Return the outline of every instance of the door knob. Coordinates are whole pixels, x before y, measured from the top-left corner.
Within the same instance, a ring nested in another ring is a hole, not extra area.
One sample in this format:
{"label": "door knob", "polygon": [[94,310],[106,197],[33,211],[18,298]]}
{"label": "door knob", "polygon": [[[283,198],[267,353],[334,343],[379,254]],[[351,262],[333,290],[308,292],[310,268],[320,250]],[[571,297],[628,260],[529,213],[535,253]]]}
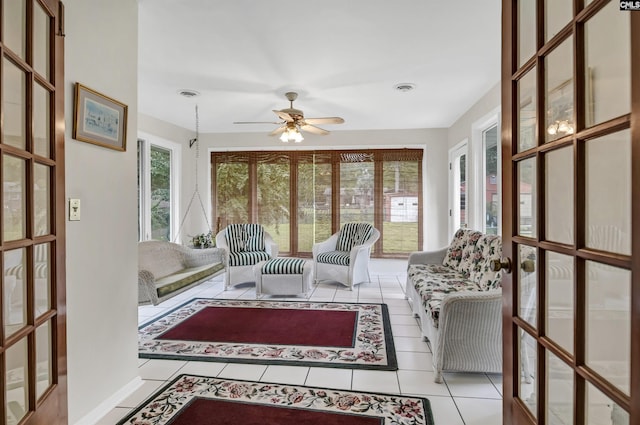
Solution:
{"label": "door knob", "polygon": [[490,267],[492,271],[497,272],[504,269],[505,273],[511,273],[512,267],[510,258],[503,258],[500,260],[497,259],[491,260]]}

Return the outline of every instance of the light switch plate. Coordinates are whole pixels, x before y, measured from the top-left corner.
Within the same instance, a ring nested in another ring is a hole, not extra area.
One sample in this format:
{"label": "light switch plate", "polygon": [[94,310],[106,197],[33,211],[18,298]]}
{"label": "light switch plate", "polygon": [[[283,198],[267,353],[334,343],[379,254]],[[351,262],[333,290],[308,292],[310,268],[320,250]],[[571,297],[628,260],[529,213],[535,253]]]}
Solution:
{"label": "light switch plate", "polygon": [[80,219],[80,199],[69,199],[69,221],[79,221]]}

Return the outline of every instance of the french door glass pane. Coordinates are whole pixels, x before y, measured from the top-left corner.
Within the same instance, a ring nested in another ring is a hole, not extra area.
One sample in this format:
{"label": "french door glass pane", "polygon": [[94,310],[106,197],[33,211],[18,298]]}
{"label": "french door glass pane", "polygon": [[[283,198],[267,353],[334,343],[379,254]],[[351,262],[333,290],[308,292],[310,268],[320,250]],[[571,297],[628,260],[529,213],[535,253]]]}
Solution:
{"label": "french door glass pane", "polygon": [[536,165],[535,158],[530,158],[519,162],[517,166],[519,186],[518,197],[518,233],[523,236],[532,237],[537,237],[536,218],[536,211],[535,200],[537,196],[536,184]]}
{"label": "french door glass pane", "polygon": [[39,84],[35,84],[34,87],[33,118],[34,144],[34,153],[41,156],[50,157],[50,95],[49,91]]}
{"label": "french door glass pane", "polygon": [[280,161],[268,162],[259,162],[257,165],[257,193],[258,223],[262,224],[267,232],[272,236],[280,251],[284,253],[290,252],[290,195],[291,191],[290,182],[290,164],[288,159],[284,158]]}
{"label": "french door glass pane", "polygon": [[631,254],[631,174],[631,137],[629,129],[599,138],[586,141],[586,172],[586,245],[591,248],[622,254]]}
{"label": "french door glass pane", "polygon": [[27,269],[26,254],[26,250],[23,248],[3,252],[3,256],[4,274],[3,297],[4,307],[4,325],[5,337],[8,337],[24,326],[27,322],[27,308],[26,304],[27,296],[27,286],[26,273]]}
{"label": "french door glass pane", "polygon": [[572,8],[573,0],[545,0],[545,42],[550,40],[552,38],[564,27],[572,20]]}
{"label": "french door glass pane", "polygon": [[537,417],[537,381],[538,377],[537,368],[537,353],[536,340],[523,329],[518,328],[519,365],[518,369],[520,378],[519,382],[518,395],[533,415]]}
{"label": "french door glass pane", "polygon": [[[628,13],[621,13],[618,2],[611,2],[585,23],[585,61],[586,125],[591,126],[630,112],[631,105],[631,91],[630,38],[630,21]],[[605,41],[615,39],[615,43]]]}
{"label": "french door glass pane", "polygon": [[[586,335],[586,364],[616,386],[626,394],[630,394],[630,386],[629,375],[630,371],[631,329],[631,275],[630,271],[587,260],[586,267],[587,312]],[[610,349],[615,346],[615,350]]]}
{"label": "french door glass pane", "polygon": [[151,221],[152,239],[168,241],[171,240],[171,206],[172,202],[171,195],[171,151],[151,144],[151,160],[150,165],[151,181]]}
{"label": "french door glass pane", "polygon": [[33,57],[33,63],[34,69],[48,80],[50,79],[50,75],[49,66],[50,62],[49,58],[50,52],[50,27],[51,21],[49,16],[39,4],[38,2],[34,2],[34,35],[33,46],[34,50]]}
{"label": "french door glass pane", "polygon": [[35,216],[34,225],[34,234],[37,236],[45,235],[50,233],[50,199],[51,195],[50,182],[50,167],[42,164],[34,164],[34,212]]}
{"label": "french door glass pane", "polygon": [[12,0],[3,2],[3,20],[2,24],[3,30],[3,43],[22,59],[25,59],[26,53],[26,0]]}
{"label": "french door glass pane", "polygon": [[217,211],[217,215],[221,222],[221,228],[233,223],[247,223],[249,218],[249,167],[248,163],[242,163],[231,162],[227,163],[218,163],[216,169],[216,194],[217,200],[216,205]]}
{"label": "french door glass pane", "polygon": [[532,327],[537,327],[537,306],[536,296],[537,292],[536,287],[537,272],[536,274],[537,261],[536,248],[525,245],[519,245],[518,257],[519,270],[519,288],[518,292],[519,316],[528,322]]}
{"label": "french door glass pane", "polygon": [[546,251],[546,311],[545,315],[546,321],[546,335],[568,352],[573,354],[574,328],[574,321],[575,317],[574,308],[574,266],[573,257],[548,251]]}
{"label": "french door glass pane", "polygon": [[536,90],[536,67],[525,74],[518,82],[518,97],[519,101],[518,114],[518,130],[516,134],[518,135],[518,153],[537,146],[536,135],[536,121],[537,117],[536,108],[537,103]]}
{"label": "french door glass pane", "polygon": [[500,207],[498,188],[498,131],[497,126],[494,126],[483,132],[485,177],[484,179],[485,209],[484,213],[485,221],[485,233],[496,235],[498,234],[498,214]]}
{"label": "french door glass pane", "polygon": [[[3,143],[25,150],[26,144],[25,126],[26,118],[25,112],[26,98],[26,74],[10,61],[4,58],[3,65],[2,92],[3,112]],[[5,7],[13,2],[5,2]]]}
{"label": "french door glass pane", "polygon": [[342,162],[340,165],[340,223],[343,224],[349,222],[366,222],[374,225],[374,219],[373,215],[374,207],[373,191],[374,177],[374,162]]}
{"label": "french door glass pane", "polygon": [[50,321],[45,322],[36,329],[36,398],[39,399],[42,394],[52,385],[52,348],[51,344],[52,338],[51,331],[53,327]]}
{"label": "french door glass pane", "polygon": [[418,250],[418,162],[398,161],[384,161],[383,166],[384,213],[383,219],[384,249],[385,253],[393,254],[398,253],[406,253]]}
{"label": "french door glass pane", "polygon": [[51,307],[51,279],[50,270],[52,269],[51,264],[51,252],[49,243],[39,244],[34,246],[34,268],[33,272],[35,281],[34,296],[35,294],[35,312],[37,317],[47,312]]}
{"label": "french door glass pane", "polygon": [[573,369],[550,352],[547,351],[546,365],[547,371],[546,375],[547,379],[546,385],[547,391],[547,401],[546,405],[547,413],[547,423],[551,425],[573,425],[574,385],[574,376]]}
{"label": "french door glass pane", "polygon": [[28,348],[27,339],[26,337],[9,347],[5,353],[6,368],[3,372],[6,380],[6,403],[5,408],[7,423],[12,424],[16,424],[25,416],[28,409],[28,396],[29,386],[28,373]]}
{"label": "french door glass pane", "polygon": [[536,48],[536,0],[519,0],[517,4],[518,12],[518,44],[517,48],[519,57],[518,66],[521,66],[534,55]]}
{"label": "french door glass pane", "polygon": [[621,407],[591,384],[587,382],[587,400],[585,404],[586,412],[586,423],[590,425],[630,425],[629,414]]}
{"label": "french door glass pane", "polygon": [[332,165],[328,163],[298,163],[298,234],[298,252],[311,252],[314,243],[328,239],[331,235],[331,218],[332,206],[331,187]]}
{"label": "french door glass pane", "polygon": [[545,123],[545,141],[549,142],[574,133],[575,129],[573,97],[574,90],[573,79],[573,37],[570,37],[549,53],[545,60],[545,76],[546,80],[545,97],[546,118]]}
{"label": "french door glass pane", "polygon": [[26,234],[26,187],[25,183],[26,177],[26,169],[25,160],[9,155],[3,155],[3,183],[4,191],[3,195],[4,209],[3,219],[4,231],[3,237],[4,241],[16,240],[25,238]]}
{"label": "french door glass pane", "polygon": [[574,237],[573,221],[574,217],[574,178],[573,147],[568,147],[550,151],[545,157],[545,187],[546,239],[557,242],[573,245]]}

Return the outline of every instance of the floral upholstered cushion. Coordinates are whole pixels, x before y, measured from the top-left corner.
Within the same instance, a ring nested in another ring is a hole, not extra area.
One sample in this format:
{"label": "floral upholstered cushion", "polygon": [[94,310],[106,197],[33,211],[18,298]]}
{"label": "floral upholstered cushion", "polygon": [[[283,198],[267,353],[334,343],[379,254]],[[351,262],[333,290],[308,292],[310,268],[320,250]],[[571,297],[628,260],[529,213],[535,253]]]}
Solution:
{"label": "floral upholstered cushion", "polygon": [[476,244],[482,236],[482,233],[477,231],[469,231],[467,234],[467,242],[462,252],[461,260],[457,268],[458,271],[468,278],[473,270],[476,268],[476,264],[482,261],[482,255],[476,248]]}
{"label": "floral upholstered cushion", "polygon": [[476,250],[481,260],[474,264],[474,267],[470,274],[470,279],[477,283],[482,290],[486,290],[495,289],[501,286],[501,271],[495,272],[491,270],[490,265],[491,261],[495,259],[500,259],[502,255],[501,237],[494,235],[484,235],[477,241]]}
{"label": "floral upholstered cushion", "polygon": [[443,261],[443,265],[450,267],[454,269],[457,269],[459,265],[462,258],[462,254],[467,242],[467,236],[470,231],[465,229],[460,229],[456,231],[456,232],[448,248]]}
{"label": "floral upholstered cushion", "polygon": [[408,274],[412,281],[416,290],[420,296],[423,305],[428,314],[432,317],[435,326],[438,327],[438,322],[441,303],[445,296],[450,293],[464,291],[479,291],[480,289],[476,283],[466,278],[460,273],[445,266],[437,265],[422,265],[414,264],[409,267]]}

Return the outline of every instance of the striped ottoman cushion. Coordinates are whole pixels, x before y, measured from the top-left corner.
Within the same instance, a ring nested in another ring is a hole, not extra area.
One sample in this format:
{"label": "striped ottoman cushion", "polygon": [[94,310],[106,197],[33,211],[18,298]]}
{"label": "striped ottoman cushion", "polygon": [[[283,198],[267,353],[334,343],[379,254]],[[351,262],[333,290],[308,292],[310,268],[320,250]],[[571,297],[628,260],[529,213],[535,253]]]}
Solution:
{"label": "striped ottoman cushion", "polygon": [[301,259],[285,258],[278,258],[267,261],[262,267],[262,274],[279,274],[283,275],[298,274],[303,274],[304,264],[305,266],[305,260]]}

